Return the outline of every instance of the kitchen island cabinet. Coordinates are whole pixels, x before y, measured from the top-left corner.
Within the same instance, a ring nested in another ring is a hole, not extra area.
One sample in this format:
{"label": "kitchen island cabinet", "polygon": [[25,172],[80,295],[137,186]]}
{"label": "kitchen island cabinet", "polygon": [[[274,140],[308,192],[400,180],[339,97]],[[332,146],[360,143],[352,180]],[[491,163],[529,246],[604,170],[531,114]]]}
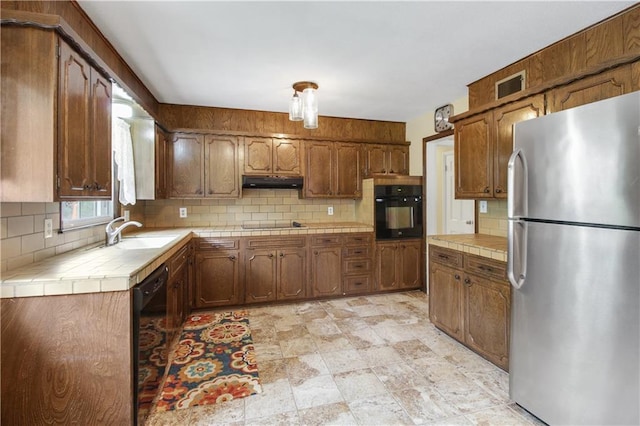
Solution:
{"label": "kitchen island cabinet", "polygon": [[111,81],[90,64],[90,60],[76,51],[52,30],[2,25],[2,126],[1,185],[0,196],[2,201],[33,202],[46,202],[62,200],[111,199]]}
{"label": "kitchen island cabinet", "polygon": [[132,345],[132,298],[129,291],[1,299],[1,387],[2,399],[0,423],[8,425],[74,424],[83,425],[105,424],[132,425],[134,420]]}
{"label": "kitchen island cabinet", "polygon": [[510,285],[506,279],[506,263],[482,257],[436,246],[430,244],[429,249],[429,316],[434,325],[501,368],[508,371],[509,338],[510,326]]}
{"label": "kitchen island cabinet", "polygon": [[196,246],[195,261],[195,279],[193,285],[193,296],[192,307],[197,308],[208,308],[238,304],[241,300],[241,260],[239,244],[240,239],[197,238],[195,242]]}

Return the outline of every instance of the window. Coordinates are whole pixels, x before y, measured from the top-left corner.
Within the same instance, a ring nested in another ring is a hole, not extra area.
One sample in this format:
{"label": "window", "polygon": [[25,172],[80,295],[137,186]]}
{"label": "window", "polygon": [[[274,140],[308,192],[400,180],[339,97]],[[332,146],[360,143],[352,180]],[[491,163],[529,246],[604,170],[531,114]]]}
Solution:
{"label": "window", "polygon": [[113,219],[113,201],[108,200],[104,201],[64,201],[60,203],[61,216],[61,231],[70,230],[100,224],[107,223]]}

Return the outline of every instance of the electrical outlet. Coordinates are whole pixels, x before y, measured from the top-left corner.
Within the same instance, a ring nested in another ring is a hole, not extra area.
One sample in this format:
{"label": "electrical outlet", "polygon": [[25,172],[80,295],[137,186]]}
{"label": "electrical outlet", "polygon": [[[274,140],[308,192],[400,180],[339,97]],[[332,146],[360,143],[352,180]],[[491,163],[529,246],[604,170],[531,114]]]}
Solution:
{"label": "electrical outlet", "polygon": [[179,217],[182,218],[187,218],[187,209],[186,207],[182,207],[180,208],[179,209]]}
{"label": "electrical outlet", "polygon": [[482,213],[487,213],[488,209],[487,205],[487,201],[480,201],[479,208],[479,212]]}
{"label": "electrical outlet", "polygon": [[52,238],[53,232],[53,226],[52,219],[45,219],[44,222],[44,238]]}
{"label": "electrical outlet", "polygon": [[329,215],[333,215],[334,214],[334,210],[333,206],[329,206],[327,210],[327,214]]}
{"label": "electrical outlet", "polygon": [[126,221],[130,221],[130,211],[128,210],[124,210],[124,220]]}

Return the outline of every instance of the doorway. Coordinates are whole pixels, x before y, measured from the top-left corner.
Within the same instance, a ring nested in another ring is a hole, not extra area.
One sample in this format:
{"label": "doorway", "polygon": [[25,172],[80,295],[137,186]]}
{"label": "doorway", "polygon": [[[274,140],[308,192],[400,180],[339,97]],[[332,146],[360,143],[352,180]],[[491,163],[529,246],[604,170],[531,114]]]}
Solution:
{"label": "doorway", "polygon": [[425,185],[426,191],[427,235],[473,233],[475,232],[475,202],[471,200],[455,200],[455,181],[453,149],[453,135],[436,140],[426,143],[425,151]]}

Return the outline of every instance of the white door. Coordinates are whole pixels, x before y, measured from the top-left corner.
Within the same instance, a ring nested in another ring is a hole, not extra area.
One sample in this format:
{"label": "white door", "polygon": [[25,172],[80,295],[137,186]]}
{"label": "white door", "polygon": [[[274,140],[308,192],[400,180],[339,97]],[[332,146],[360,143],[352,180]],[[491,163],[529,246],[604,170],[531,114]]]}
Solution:
{"label": "white door", "polygon": [[445,189],[443,193],[444,201],[442,204],[444,207],[444,226],[446,234],[471,234],[475,232],[474,220],[475,214],[475,202],[472,200],[459,200],[455,199],[455,187],[454,160],[452,151],[444,153],[445,175]]}

